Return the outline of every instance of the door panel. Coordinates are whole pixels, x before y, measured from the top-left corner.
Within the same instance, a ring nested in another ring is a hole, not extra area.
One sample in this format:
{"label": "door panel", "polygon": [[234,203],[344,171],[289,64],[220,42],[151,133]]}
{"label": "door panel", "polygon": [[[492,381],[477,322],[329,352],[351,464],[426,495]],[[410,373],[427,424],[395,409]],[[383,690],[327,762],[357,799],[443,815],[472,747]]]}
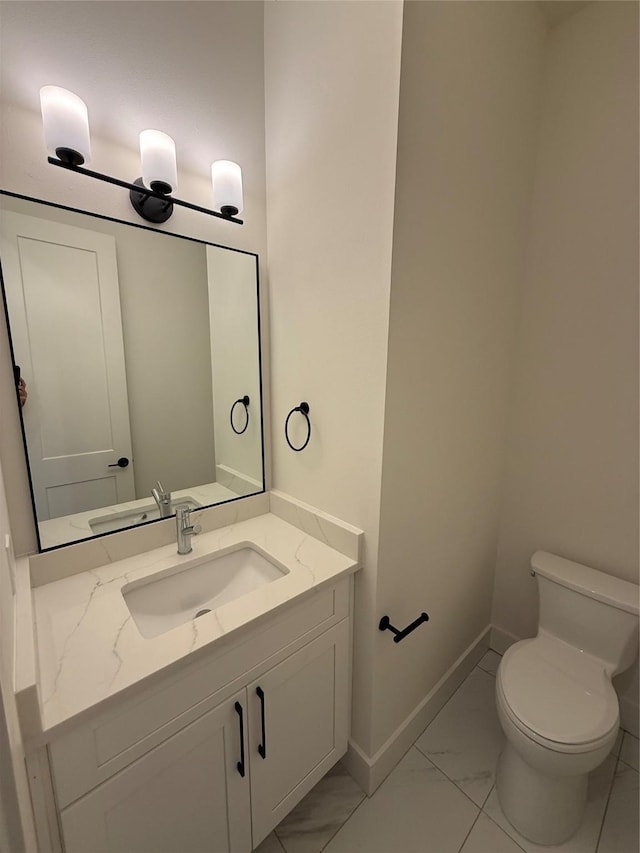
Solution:
{"label": "door panel", "polygon": [[85,510],[100,509],[106,506],[118,503],[118,494],[116,484],[116,475],[104,477],[98,477],[93,480],[82,480],[78,482],[72,482],[57,486],[47,487],[46,496],[51,518],[57,518],[77,512],[76,506],[80,503]]}
{"label": "door panel", "polygon": [[[22,411],[29,448],[29,458],[38,518],[43,520],[135,498],[133,465],[123,469],[106,467],[121,456],[132,457],[115,243],[113,238],[95,232],[5,211],[2,215],[2,249],[4,280],[11,319],[11,330],[15,357],[27,385],[28,399]],[[84,501],[87,491],[94,497],[88,506]]]}

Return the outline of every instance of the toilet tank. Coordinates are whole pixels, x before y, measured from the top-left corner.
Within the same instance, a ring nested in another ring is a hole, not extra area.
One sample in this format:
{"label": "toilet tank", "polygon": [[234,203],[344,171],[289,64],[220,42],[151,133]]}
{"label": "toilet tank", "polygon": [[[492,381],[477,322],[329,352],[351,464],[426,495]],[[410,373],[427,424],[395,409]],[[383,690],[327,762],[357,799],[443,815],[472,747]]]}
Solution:
{"label": "toilet tank", "polygon": [[611,675],[624,671],[634,662],[638,648],[638,615],[640,611],[640,588],[634,584],[544,551],[536,551],[531,560],[531,566],[537,578],[540,606],[538,627],[576,647],[607,662]]}

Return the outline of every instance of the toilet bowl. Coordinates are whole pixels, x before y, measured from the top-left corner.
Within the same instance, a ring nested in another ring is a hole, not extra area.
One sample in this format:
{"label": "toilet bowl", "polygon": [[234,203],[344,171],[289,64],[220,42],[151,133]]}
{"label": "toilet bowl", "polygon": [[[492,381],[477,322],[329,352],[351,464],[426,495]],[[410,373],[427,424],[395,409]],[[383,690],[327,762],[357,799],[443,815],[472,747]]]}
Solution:
{"label": "toilet bowl", "polygon": [[619,724],[619,703],[610,677],[631,665],[636,654],[638,623],[638,586],[543,552],[536,552],[532,560],[540,595],[539,627],[537,637],[515,643],[503,656],[496,678],[496,700],[499,719],[507,740],[496,771],[496,789],[504,815],[523,836],[538,844],[559,844],[571,837],[581,824],[586,798],[588,774],[605,760],[615,741]]}
{"label": "toilet bowl", "polygon": [[508,741],[499,761],[497,776],[498,793],[503,810],[522,835],[540,844],[560,843],[573,835],[580,823],[586,798],[587,775],[605,759],[615,742],[619,724],[618,699],[605,671],[605,664],[583,654],[562,641],[540,633],[538,638],[513,645],[505,654],[496,678],[496,696],[498,715]]}

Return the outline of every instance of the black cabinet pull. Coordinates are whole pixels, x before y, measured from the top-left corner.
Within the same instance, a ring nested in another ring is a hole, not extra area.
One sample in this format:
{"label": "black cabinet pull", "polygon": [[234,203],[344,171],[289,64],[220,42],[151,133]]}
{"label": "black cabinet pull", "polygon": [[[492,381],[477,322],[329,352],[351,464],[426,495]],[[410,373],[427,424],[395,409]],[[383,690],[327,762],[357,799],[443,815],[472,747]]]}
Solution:
{"label": "black cabinet pull", "polygon": [[261,719],[262,739],[262,743],[258,745],[258,752],[263,759],[266,759],[266,734],[265,711],[265,696],[264,692],[260,686],[257,686],[256,691],[261,703]]}
{"label": "black cabinet pull", "polygon": [[237,700],[235,703],[235,709],[239,716],[240,738],[240,751],[241,755],[240,760],[237,764],[237,769],[242,778],[245,776],[245,759],[244,736],[243,713],[242,705]]}
{"label": "black cabinet pull", "polygon": [[129,459],[126,457],[120,457],[116,463],[108,464],[107,467],[115,467],[124,468],[128,467],[129,463]]}

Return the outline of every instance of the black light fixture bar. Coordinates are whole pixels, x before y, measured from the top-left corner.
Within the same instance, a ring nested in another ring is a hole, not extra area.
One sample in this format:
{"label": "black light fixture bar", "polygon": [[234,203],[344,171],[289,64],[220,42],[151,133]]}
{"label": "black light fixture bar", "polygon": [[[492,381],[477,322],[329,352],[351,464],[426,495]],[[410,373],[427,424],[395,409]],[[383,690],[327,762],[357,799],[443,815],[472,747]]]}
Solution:
{"label": "black light fixture bar", "polygon": [[170,195],[165,195],[148,188],[140,183],[136,184],[124,181],[114,177],[104,174],[49,156],[47,161],[52,165],[94,178],[164,202],[168,205],[174,204],[231,222],[238,224],[243,224],[243,220],[233,216],[228,215],[181,200]]}

